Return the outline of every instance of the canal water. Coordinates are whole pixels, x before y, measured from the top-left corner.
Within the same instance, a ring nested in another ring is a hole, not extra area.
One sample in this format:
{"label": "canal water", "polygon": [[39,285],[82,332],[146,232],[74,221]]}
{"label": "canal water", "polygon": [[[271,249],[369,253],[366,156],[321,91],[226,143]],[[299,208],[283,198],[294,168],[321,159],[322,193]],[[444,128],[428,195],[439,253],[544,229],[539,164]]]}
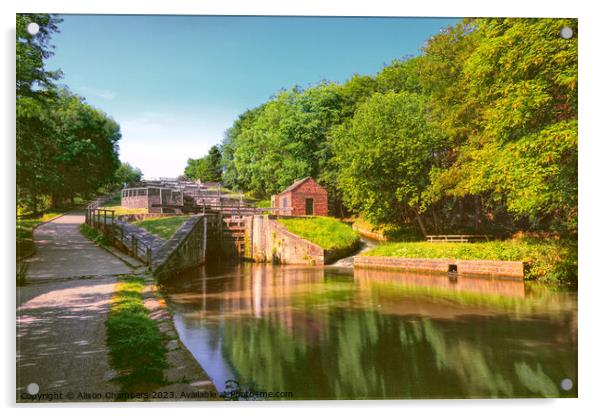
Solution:
{"label": "canal water", "polygon": [[527,286],[522,281],[462,277],[329,267],[277,266],[247,263],[202,268],[171,278],[164,288],[180,338],[213,380],[219,391],[237,390],[271,392],[295,399],[391,399],[529,397],[577,397],[577,294]]}

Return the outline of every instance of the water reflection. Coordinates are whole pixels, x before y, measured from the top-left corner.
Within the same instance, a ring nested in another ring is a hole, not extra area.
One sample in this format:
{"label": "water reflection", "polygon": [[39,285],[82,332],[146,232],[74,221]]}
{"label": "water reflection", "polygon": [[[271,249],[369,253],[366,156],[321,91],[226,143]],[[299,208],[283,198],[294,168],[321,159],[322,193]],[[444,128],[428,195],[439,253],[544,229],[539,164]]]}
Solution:
{"label": "water reflection", "polygon": [[[575,294],[528,290],[522,281],[513,281],[428,275],[384,271],[319,268],[244,264],[212,269],[202,269],[172,279],[166,287],[178,330],[183,341],[222,391],[226,380],[234,378],[243,385],[266,391],[292,391],[296,399],[348,398],[545,397],[576,396],[577,341],[576,299]],[[568,377],[575,381],[575,387],[568,393],[559,388],[560,381]]]}

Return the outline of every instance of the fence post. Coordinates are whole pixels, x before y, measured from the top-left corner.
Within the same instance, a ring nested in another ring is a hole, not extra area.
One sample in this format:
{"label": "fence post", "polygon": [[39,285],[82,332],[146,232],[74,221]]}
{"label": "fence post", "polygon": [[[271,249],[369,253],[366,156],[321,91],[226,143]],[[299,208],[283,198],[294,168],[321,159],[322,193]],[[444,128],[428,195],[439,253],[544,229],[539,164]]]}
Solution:
{"label": "fence post", "polygon": [[114,224],[115,211],[111,211],[111,223]]}
{"label": "fence post", "polygon": [[146,256],[147,264],[150,272],[152,269],[152,251],[150,247],[151,246],[146,246]]}
{"label": "fence post", "polygon": [[133,257],[136,258],[137,256],[137,242],[135,234],[132,234],[132,245]]}

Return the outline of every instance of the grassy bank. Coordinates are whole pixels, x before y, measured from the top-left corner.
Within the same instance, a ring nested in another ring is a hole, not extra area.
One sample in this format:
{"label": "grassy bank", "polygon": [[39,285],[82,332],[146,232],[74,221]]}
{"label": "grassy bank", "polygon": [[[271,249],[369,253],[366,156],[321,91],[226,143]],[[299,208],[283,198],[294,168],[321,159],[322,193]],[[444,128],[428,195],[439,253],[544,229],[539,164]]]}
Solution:
{"label": "grassy bank", "polygon": [[116,291],[112,299],[111,308],[106,322],[107,332],[107,341],[113,366],[119,373],[118,380],[124,390],[134,388],[140,389],[144,387],[151,388],[164,384],[164,377],[163,370],[167,368],[166,350],[163,346],[163,340],[156,322],[151,319],[144,303],[142,294],[145,287],[144,278],[129,278],[117,283]]}
{"label": "grassy bank", "polygon": [[348,248],[358,244],[360,236],[347,225],[334,218],[326,217],[309,217],[307,218],[282,218],[277,220],[282,224],[291,232],[318,245],[324,249],[335,250]]}
{"label": "grassy bank", "polygon": [[577,280],[577,243],[570,243],[557,240],[550,240],[527,238],[510,240],[474,243],[444,243],[410,242],[389,243],[380,245],[362,254],[368,256],[402,257],[409,258],[449,258],[467,260],[490,260],[523,261],[529,264],[525,271],[525,278],[551,282],[572,282]]}
{"label": "grassy bank", "polygon": [[17,219],[16,226],[16,254],[18,259],[32,255],[35,250],[33,238],[33,231],[35,227],[42,223],[49,221],[58,216],[62,215],[65,211],[53,211],[45,213],[42,217],[31,219]]}
{"label": "grassy bank", "polygon": [[151,218],[134,222],[133,224],[146,230],[150,233],[164,239],[168,239],[171,238],[184,222],[191,218],[188,216],[182,215],[184,216],[175,216]]}

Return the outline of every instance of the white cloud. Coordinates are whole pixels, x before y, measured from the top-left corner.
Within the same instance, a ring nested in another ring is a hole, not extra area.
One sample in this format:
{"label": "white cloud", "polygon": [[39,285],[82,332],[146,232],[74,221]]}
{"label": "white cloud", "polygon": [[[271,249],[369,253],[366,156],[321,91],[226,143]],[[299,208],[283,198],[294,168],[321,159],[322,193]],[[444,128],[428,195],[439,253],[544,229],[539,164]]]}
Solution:
{"label": "white cloud", "polygon": [[80,89],[84,95],[90,95],[107,100],[113,100],[116,96],[117,94],[115,92],[108,90],[97,89],[92,87],[84,86],[80,88]]}
{"label": "white cloud", "polygon": [[140,168],[146,178],[157,177],[174,177],[182,174],[188,158],[197,158],[206,154],[211,146],[220,142],[226,129],[231,125],[235,116],[220,114],[178,114],[150,112],[143,112],[129,118],[120,119],[122,138],[120,142],[120,159]]}

